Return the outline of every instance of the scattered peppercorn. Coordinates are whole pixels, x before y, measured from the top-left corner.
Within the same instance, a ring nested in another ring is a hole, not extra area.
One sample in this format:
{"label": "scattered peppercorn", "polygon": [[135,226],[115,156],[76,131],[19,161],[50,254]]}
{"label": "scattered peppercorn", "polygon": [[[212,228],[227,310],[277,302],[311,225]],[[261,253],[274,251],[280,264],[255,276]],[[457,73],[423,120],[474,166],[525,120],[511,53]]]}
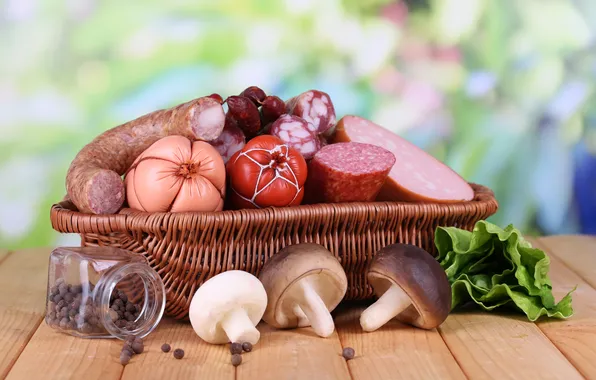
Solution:
{"label": "scattered peppercorn", "polygon": [[164,343],[161,347],[162,352],[166,353],[171,351],[171,347],[168,343]]}
{"label": "scattered peppercorn", "polygon": [[230,346],[230,350],[231,354],[241,354],[243,350],[242,344],[241,343],[233,342]]}
{"label": "scattered peppercorn", "polygon": [[249,342],[244,342],[242,345],[242,347],[243,351],[247,352],[251,352],[253,347],[252,348],[252,344]]}
{"label": "scattered peppercorn", "polygon": [[342,356],[347,360],[353,359],[355,355],[355,351],[354,349],[350,347],[345,347],[342,352]]}
{"label": "scattered peppercorn", "polygon": [[238,366],[242,363],[242,356],[239,354],[233,354],[231,358],[231,362],[233,366],[237,367]]}
{"label": "scattered peppercorn", "polygon": [[184,350],[180,349],[176,349],[175,351],[174,349],[173,356],[177,359],[182,359],[184,356]]}
{"label": "scattered peppercorn", "polygon": [[144,346],[143,342],[142,342],[137,341],[133,342],[131,347],[136,354],[141,354],[144,350]]}
{"label": "scattered peppercorn", "polygon": [[127,355],[132,357],[135,353],[131,347],[127,345],[126,345],[122,348],[121,353],[122,354],[126,353]]}
{"label": "scattered peppercorn", "polygon": [[120,361],[122,365],[127,365],[130,361],[131,357],[127,352],[123,351],[120,356]]}

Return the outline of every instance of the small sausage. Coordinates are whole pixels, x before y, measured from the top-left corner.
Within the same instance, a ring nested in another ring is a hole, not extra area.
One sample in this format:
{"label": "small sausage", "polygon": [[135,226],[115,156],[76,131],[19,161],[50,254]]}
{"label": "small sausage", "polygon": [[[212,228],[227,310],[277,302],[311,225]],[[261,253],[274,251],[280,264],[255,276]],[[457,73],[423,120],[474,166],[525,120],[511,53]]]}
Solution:
{"label": "small sausage", "polygon": [[281,115],[285,113],[285,104],[282,99],[276,96],[268,96],[263,100],[261,107],[261,117],[262,125],[265,126],[276,121]]}
{"label": "small sausage", "polygon": [[324,202],[328,203],[349,202],[365,202],[374,201],[396,161],[395,156],[386,149],[371,144],[351,143],[339,143],[328,145],[322,148],[309,163],[307,181],[305,186],[306,192],[306,202],[311,203]]}
{"label": "small sausage", "polygon": [[265,100],[266,96],[265,92],[260,88],[256,86],[251,86],[247,88],[239,95],[241,96],[249,98],[255,105],[255,106],[259,107],[262,103]]}
{"label": "small sausage", "polygon": [[311,159],[318,151],[321,147],[320,139],[311,132],[305,120],[297,116],[284,114],[277,119],[272,125],[269,133],[279,138],[289,146],[298,150],[306,160]]}
{"label": "small sausage", "polygon": [[250,138],[255,136],[261,128],[261,123],[259,111],[256,106],[249,98],[242,96],[231,96],[226,99],[228,106],[228,112],[225,118],[232,118],[238,127],[244,132],[245,136]]}
{"label": "small sausage", "polygon": [[324,92],[316,90],[309,90],[291,99],[286,102],[286,113],[298,116],[302,118],[308,122],[313,133],[318,134],[322,134],[325,136],[329,136],[333,134],[336,121],[336,113],[332,102],[328,94]]}

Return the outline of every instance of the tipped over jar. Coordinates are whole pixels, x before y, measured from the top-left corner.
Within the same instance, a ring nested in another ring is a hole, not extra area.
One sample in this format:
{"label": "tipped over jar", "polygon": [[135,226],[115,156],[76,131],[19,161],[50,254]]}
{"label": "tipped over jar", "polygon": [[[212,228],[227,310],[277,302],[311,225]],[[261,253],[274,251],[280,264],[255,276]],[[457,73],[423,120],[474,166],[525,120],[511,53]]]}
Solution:
{"label": "tipped over jar", "polygon": [[50,327],[75,336],[93,338],[103,338],[112,337],[124,339],[129,336],[145,337],[156,328],[164,313],[166,299],[164,285],[159,276],[146,262],[143,256],[124,250],[111,247],[76,247],[70,248],[63,247],[54,249],[50,257],[45,321]]}

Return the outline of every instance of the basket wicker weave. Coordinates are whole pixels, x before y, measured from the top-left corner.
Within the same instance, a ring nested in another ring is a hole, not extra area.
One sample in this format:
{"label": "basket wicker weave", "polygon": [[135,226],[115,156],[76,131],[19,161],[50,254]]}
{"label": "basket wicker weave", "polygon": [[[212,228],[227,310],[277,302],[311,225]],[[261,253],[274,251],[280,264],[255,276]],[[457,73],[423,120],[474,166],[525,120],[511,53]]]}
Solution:
{"label": "basket wicker weave", "polygon": [[167,292],[166,314],[177,319],[186,318],[192,295],[203,282],[224,271],[238,269],[257,275],[266,260],[286,245],[302,242],[315,242],[323,245],[337,256],[347,273],[348,285],[346,300],[366,299],[372,297],[372,289],[366,281],[365,270],[375,252],[386,245],[397,242],[413,244],[435,254],[434,233],[437,226],[453,226],[470,230],[478,220],[485,219],[497,211],[498,205],[492,190],[472,183],[475,193],[475,200],[452,204],[381,202],[302,205],[297,207],[226,211],[206,213],[146,213],[125,209],[114,215],[94,215],[80,213],[70,201],[64,201],[51,207],[51,220],[53,228],[59,232],[81,234],[81,246],[114,246],[142,254],[163,279]]}

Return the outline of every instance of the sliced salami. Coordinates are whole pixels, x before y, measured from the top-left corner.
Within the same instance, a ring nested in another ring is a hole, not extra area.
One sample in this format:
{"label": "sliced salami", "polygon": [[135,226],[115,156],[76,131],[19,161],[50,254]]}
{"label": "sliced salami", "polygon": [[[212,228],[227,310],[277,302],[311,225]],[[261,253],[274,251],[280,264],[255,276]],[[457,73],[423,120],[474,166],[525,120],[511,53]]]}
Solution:
{"label": "sliced salami", "polygon": [[371,144],[355,143],[343,143],[331,144],[322,148],[310,162],[308,169],[308,176],[306,184],[307,198],[308,203],[316,203],[323,202],[328,203],[351,202],[361,201],[365,202],[374,200],[385,182],[389,172],[396,160],[394,155],[386,149]]}
{"label": "sliced salami", "polygon": [[245,136],[242,130],[239,128],[227,118],[222,132],[218,138],[209,142],[221,155],[225,163],[237,152],[241,150],[245,146],[246,140]]}
{"label": "sliced salami", "polygon": [[376,199],[386,201],[418,201],[447,203],[473,200],[474,192],[470,185],[457,173],[446,165],[410,142],[382,127],[368,120],[355,116],[345,116],[338,123],[332,142],[356,142],[373,144],[384,148],[395,154],[398,163],[391,169],[388,179]]}
{"label": "sliced salami", "polygon": [[309,160],[318,152],[321,147],[320,139],[310,130],[306,121],[298,116],[285,114],[279,117],[272,125],[269,132],[272,135],[277,137],[289,146],[298,150],[305,159]]}
{"label": "sliced salami", "polygon": [[307,121],[312,132],[316,134],[323,134],[328,137],[333,133],[336,121],[336,113],[332,102],[328,94],[324,92],[316,90],[310,90],[290,99],[286,103],[286,113],[298,116]]}

